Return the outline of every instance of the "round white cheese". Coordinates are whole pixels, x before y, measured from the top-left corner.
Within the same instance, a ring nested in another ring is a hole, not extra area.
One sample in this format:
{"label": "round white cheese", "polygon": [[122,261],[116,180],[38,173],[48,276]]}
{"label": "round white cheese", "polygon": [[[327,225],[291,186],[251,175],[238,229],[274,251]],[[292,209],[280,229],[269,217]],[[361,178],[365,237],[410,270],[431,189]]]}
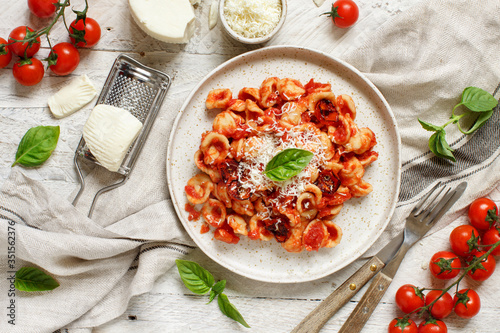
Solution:
{"label": "round white cheese", "polygon": [[118,171],[127,153],[129,148],[139,134],[143,126],[141,122],[129,112],[127,110],[109,105],[100,104],[95,106],[83,128],[83,137],[90,151],[101,165],[109,170],[114,172]]}
{"label": "round white cheese", "polygon": [[129,4],[132,17],[140,28],[149,35],[159,40],[170,43],[186,43],[194,33],[195,25],[195,16],[193,7],[190,0],[129,0]]}

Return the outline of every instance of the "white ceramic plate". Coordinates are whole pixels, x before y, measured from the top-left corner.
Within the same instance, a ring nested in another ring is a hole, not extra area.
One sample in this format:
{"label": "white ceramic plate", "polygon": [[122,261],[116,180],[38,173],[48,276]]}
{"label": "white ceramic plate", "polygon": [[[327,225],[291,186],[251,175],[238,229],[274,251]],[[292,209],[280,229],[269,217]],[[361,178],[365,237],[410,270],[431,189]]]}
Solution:
{"label": "white ceramic plate", "polygon": [[[263,48],[235,57],[215,69],[196,86],[188,97],[175,121],[169,142],[167,158],[167,174],[169,190],[178,215],[186,230],[205,254],[229,270],[252,279],[275,283],[302,282],[318,279],[341,269],[360,257],[379,237],[391,218],[398,197],[400,176],[400,139],[393,114],[387,102],[374,85],[351,65],[324,53],[304,48],[285,46]],[[234,97],[242,87],[259,87],[263,80],[271,76],[295,78],[306,84],[312,77],[317,82],[330,82],[334,94],[348,94],[352,96],[357,107],[356,123],[360,127],[369,127],[375,132],[378,144],[373,149],[379,153],[379,159],[367,168],[364,179],[373,185],[374,190],[366,197],[347,201],[335,221],[343,230],[342,242],[333,249],[323,248],[316,252],[287,253],[275,240],[269,242],[253,241],[244,237],[235,245],[213,240],[213,232],[200,234],[201,221],[188,221],[184,208],[187,201],[184,188],[188,180],[199,172],[194,163],[194,154],[199,148],[202,133],[212,128],[212,123],[217,112],[206,111],[205,100],[209,91],[216,88],[231,88]]]}

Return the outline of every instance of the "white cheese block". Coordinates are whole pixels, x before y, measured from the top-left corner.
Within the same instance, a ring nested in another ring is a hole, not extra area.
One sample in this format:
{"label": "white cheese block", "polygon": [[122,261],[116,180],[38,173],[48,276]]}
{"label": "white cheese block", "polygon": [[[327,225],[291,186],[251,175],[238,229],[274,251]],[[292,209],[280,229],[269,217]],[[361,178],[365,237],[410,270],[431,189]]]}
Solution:
{"label": "white cheese block", "polygon": [[100,104],[93,109],[83,129],[83,137],[87,145],[91,152],[100,164],[109,170],[114,172],[118,171],[129,148],[140,132],[143,125],[139,120],[126,110],[116,107],[108,105]]}
{"label": "white cheese block", "polygon": [[218,2],[217,0],[213,0],[211,4],[210,10],[209,13],[209,29],[211,30],[216,26],[218,19]]}
{"label": "white cheese block", "polygon": [[193,7],[189,0],[129,0],[132,17],[141,29],[149,35],[159,40],[170,43],[186,43],[194,33],[195,25],[195,16]]}
{"label": "white cheese block", "polygon": [[86,75],[83,75],[72,80],[69,84],[62,88],[48,99],[48,103],[51,113],[57,118],[62,118],[70,115],[79,110],[91,101],[96,96],[97,92],[94,86]]}

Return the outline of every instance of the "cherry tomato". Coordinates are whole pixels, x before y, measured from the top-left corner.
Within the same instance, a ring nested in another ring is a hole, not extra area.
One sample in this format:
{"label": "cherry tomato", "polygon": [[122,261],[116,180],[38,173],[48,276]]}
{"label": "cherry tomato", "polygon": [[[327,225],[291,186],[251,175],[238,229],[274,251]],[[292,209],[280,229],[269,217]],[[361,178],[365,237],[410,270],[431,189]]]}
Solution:
{"label": "cherry tomato", "polygon": [[498,208],[496,204],[491,199],[485,198],[478,198],[472,202],[469,208],[468,215],[472,226],[479,230],[486,230],[490,229],[495,221],[497,221]]}
{"label": "cherry tomato", "polygon": [[[494,227],[484,233],[481,239],[483,244],[488,245],[492,245],[500,241],[500,227]],[[500,255],[500,246],[497,246],[492,252],[491,254],[494,255]],[[492,247],[484,247],[485,251],[487,251]]]}
{"label": "cherry tomato", "polygon": [[[0,68],[3,68],[7,66],[10,62],[12,58],[12,54],[8,46],[7,46],[5,47],[4,47],[3,51],[0,51]],[[6,45],[7,43],[8,42],[4,39],[0,37],[0,44],[2,44]]]}
{"label": "cherry tomato", "polygon": [[[480,263],[480,267],[473,268],[466,273],[474,280],[479,281],[483,281],[489,278],[493,273],[496,267],[496,263],[494,257],[490,254],[484,259]],[[468,266],[473,265],[477,258],[479,258],[487,252],[479,251],[473,254],[471,261],[468,261]]]}
{"label": "cherry tomato", "polygon": [[324,13],[325,14],[332,18],[333,22],[337,27],[342,28],[346,28],[350,27],[354,25],[358,19],[359,15],[359,9],[355,2],[351,0],[338,0],[332,4],[332,8],[330,12]]}
{"label": "cherry tomato", "polygon": [[447,333],[447,328],[446,324],[442,321],[438,319],[431,318],[427,318],[429,319],[422,321],[418,327],[418,333]]}
{"label": "cherry tomato", "polygon": [[460,256],[464,257],[468,257],[475,252],[479,243],[479,234],[477,230],[473,226],[467,225],[460,225],[453,230],[450,234],[450,241],[451,247],[454,253]]}
{"label": "cherry tomato", "polygon": [[36,16],[42,18],[46,18],[51,16],[55,13],[56,9],[57,8],[53,4],[58,2],[58,0],[28,0],[28,6],[31,12]]}
{"label": "cherry tomato", "polygon": [[445,280],[453,278],[457,276],[460,270],[461,266],[460,260],[455,253],[448,251],[439,251],[433,255],[429,263],[429,267],[430,271],[434,277]]}
{"label": "cherry tomato", "polygon": [[390,323],[388,327],[388,333],[418,333],[417,325],[416,324],[412,319],[404,318],[398,317],[400,318],[394,318]]}
{"label": "cherry tomato", "polygon": [[447,317],[453,309],[454,303],[452,298],[450,294],[446,293],[438,299],[442,292],[443,291],[437,290],[431,290],[425,297],[425,304],[428,305],[437,299],[437,301],[430,308],[431,315],[435,318],[440,319]]}
{"label": "cherry tomato", "polygon": [[[25,49],[26,51],[26,57],[29,58],[33,57],[38,51],[40,47],[40,38],[38,37],[35,42],[28,48],[28,43],[16,42],[8,46],[11,52],[21,57],[25,57]],[[11,31],[9,38],[9,42],[16,40],[22,40],[34,30],[26,26],[20,26]]]}
{"label": "cherry tomato", "polygon": [[62,76],[67,75],[73,72],[77,67],[79,63],[80,59],[79,53],[75,46],[70,43],[64,42],[56,44],[52,49],[51,54],[52,56],[52,53],[57,55],[56,63],[54,65],[50,65],[50,69],[56,74]]}
{"label": "cherry tomato", "polygon": [[[83,20],[78,20],[78,22],[74,21],[70,24],[69,30],[71,34],[75,34],[75,30],[85,31],[84,38],[85,42],[79,41],[76,46],[85,48],[89,48],[94,46],[99,40],[101,36],[101,29],[98,23],[93,18],[86,17],[84,26]],[[75,44],[76,38],[70,37],[72,43]]]}
{"label": "cherry tomato", "polygon": [[13,67],[13,75],[16,80],[21,84],[25,86],[30,86],[35,85],[41,81],[43,77],[44,73],[44,67],[42,63],[38,59],[34,58],[24,60],[20,60],[15,63]]}
{"label": "cherry tomato", "polygon": [[418,288],[413,285],[409,284],[404,284],[406,285],[401,286],[396,293],[395,298],[396,303],[399,308],[405,313],[409,313],[425,305],[424,296]]}
{"label": "cherry tomato", "polygon": [[456,293],[453,300],[455,304],[454,310],[457,315],[462,318],[471,318],[478,314],[480,310],[481,304],[479,295],[474,290],[470,289],[462,289]]}

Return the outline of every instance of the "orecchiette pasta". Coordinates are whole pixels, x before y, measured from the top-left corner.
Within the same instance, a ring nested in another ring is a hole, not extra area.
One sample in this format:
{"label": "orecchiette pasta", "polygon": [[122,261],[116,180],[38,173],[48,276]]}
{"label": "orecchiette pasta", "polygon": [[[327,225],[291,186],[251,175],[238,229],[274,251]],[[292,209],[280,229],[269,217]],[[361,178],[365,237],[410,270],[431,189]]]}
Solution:
{"label": "orecchiette pasta", "polygon": [[[191,221],[202,215],[204,220],[200,232],[204,233],[214,228],[214,239],[233,244],[239,243],[240,237],[245,236],[252,240],[268,241],[274,239],[288,252],[314,251],[337,246],[342,239],[342,229],[332,220],[341,212],[345,202],[350,199],[366,196],[373,190],[372,185],[364,180],[365,169],[378,159],[378,153],[372,150],[377,143],[375,135],[369,128],[358,128],[354,120],[358,112],[352,97],[346,94],[334,95],[330,83],[319,83],[312,79],[304,86],[300,81],[290,78],[271,77],[264,80],[259,87],[243,87],[234,98],[230,89],[215,89],[209,92],[206,101],[206,109],[221,109],[213,121],[213,128],[202,135],[200,146],[194,157],[195,164],[202,173],[196,175],[188,181],[185,190],[188,202],[185,207]],[[304,149],[314,154],[311,161],[298,175],[281,182],[272,181],[264,173],[267,163],[279,152],[290,148]],[[195,205],[202,205],[201,210],[196,210]]]}

